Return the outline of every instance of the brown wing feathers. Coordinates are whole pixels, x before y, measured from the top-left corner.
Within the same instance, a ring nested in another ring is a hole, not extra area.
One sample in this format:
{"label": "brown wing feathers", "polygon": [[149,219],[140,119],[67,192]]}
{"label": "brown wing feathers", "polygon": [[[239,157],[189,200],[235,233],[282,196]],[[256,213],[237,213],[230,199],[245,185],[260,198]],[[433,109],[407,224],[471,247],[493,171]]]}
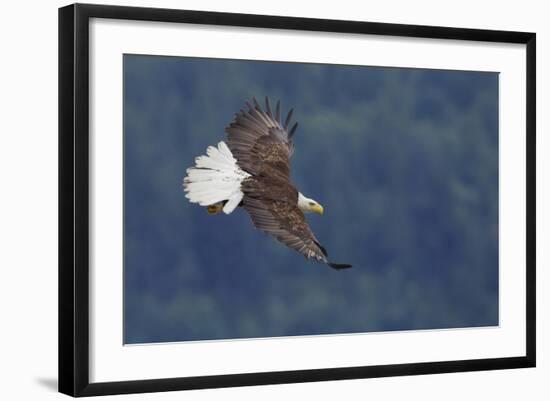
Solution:
{"label": "brown wing feathers", "polygon": [[267,202],[251,197],[245,197],[243,201],[245,208],[249,213],[255,226],[259,229],[273,236],[279,241],[301,253],[307,258],[313,258],[321,262],[328,263],[326,256],[326,252],[318,243],[306,222],[303,214],[297,207],[293,207],[288,203],[280,201]]}
{"label": "brown wing feathers", "polygon": [[284,126],[281,126],[279,119],[280,107],[280,102],[277,102],[275,119],[273,118],[268,98],[266,98],[266,111],[262,110],[255,98],[253,98],[254,106],[247,102],[248,111],[242,110],[235,114],[235,118],[225,130],[228,135],[227,144],[243,170],[253,175],[257,175],[263,172],[266,163],[271,163],[271,167],[277,168],[287,175],[290,170],[289,159],[292,152],[292,145],[289,135]]}

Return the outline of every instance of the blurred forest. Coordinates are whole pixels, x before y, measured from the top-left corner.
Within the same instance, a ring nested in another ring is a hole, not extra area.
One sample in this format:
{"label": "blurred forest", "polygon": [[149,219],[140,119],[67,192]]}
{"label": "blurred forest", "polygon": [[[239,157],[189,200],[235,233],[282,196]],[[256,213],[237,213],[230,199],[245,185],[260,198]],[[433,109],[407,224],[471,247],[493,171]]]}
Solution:
{"label": "blurred forest", "polygon": [[[498,73],[266,62],[132,55],[124,55],[124,342],[133,343],[466,327],[498,325]],[[209,146],[225,139],[224,128],[247,99],[269,95],[273,105],[280,98],[284,112],[293,107],[295,120],[299,122],[292,162],[292,179],[301,192],[324,205],[325,215],[307,215],[311,227],[334,261],[354,264],[352,269],[337,271],[304,258],[254,228],[247,213],[240,208],[230,215],[209,216],[204,208],[187,202],[181,184],[187,167]]]}

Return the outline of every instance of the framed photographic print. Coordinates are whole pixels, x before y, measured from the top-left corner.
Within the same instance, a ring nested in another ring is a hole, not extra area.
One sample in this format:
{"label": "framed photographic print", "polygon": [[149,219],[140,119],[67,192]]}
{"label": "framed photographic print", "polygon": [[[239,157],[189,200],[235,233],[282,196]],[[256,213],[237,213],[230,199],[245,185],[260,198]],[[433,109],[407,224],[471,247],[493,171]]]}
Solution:
{"label": "framed photographic print", "polygon": [[59,9],[59,391],[74,396],[83,396],[529,367],[535,366],[535,33],[531,33],[176,10],[76,4]]}

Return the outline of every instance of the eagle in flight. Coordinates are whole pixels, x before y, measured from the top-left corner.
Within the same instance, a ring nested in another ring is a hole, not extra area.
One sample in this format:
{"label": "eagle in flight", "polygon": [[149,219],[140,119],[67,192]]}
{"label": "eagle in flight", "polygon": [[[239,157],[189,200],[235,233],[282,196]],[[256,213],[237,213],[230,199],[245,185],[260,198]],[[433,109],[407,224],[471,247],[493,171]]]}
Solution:
{"label": "eagle in flight", "polygon": [[235,118],[225,130],[227,134],[227,142],[220,141],[217,146],[209,146],[205,155],[195,158],[195,166],[187,169],[183,184],[186,197],[190,202],[205,206],[209,214],[231,213],[238,207],[243,207],[250,215],[254,226],[310,259],[325,263],[335,269],[344,269],[352,266],[330,262],[325,249],[312,232],[303,213],[315,212],[323,215],[323,206],[299,192],[290,180],[290,159],[294,148],[292,138],[299,124],[295,123],[289,128],[293,110],[289,111],[283,123],[281,119],[280,103],[278,101],[273,115],[268,97],[265,98],[265,111],[253,97],[253,105],[246,101],[247,110],[241,110],[235,114]]}

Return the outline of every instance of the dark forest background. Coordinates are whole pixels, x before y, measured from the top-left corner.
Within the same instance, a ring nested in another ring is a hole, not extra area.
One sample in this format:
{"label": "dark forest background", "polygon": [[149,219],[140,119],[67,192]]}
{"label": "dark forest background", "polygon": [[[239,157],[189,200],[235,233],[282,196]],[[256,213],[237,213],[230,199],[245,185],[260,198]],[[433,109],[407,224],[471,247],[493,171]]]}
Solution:
{"label": "dark forest background", "polygon": [[[498,73],[492,73],[265,62],[124,55],[124,310],[125,344],[154,342],[483,326],[498,325]],[[181,185],[186,169],[209,146],[225,139],[224,128],[252,95],[262,100],[268,94],[273,104],[280,98],[285,113],[292,106],[299,125],[295,138],[296,149],[292,161],[292,179],[301,192],[324,205],[325,215],[307,215],[310,225],[334,261],[354,264],[354,268],[339,272],[312,262],[253,228],[249,216],[240,208],[230,215],[209,216],[204,209],[186,200]]]}

